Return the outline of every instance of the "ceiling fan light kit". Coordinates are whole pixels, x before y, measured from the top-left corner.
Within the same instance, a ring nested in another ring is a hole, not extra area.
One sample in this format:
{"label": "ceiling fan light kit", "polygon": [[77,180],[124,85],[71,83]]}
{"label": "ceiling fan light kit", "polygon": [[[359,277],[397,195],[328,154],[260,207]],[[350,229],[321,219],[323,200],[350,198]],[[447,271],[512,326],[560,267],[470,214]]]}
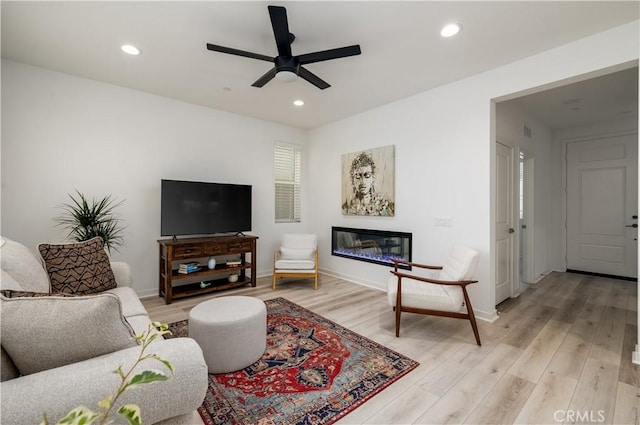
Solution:
{"label": "ceiling fan light kit", "polygon": [[253,87],[262,87],[274,78],[286,82],[290,82],[296,80],[298,76],[321,89],[329,88],[329,84],[302,66],[308,64],[361,54],[360,45],[355,45],[310,53],[296,56],[292,56],[291,45],[296,38],[289,30],[286,11],[284,7],[269,5],[268,9],[279,56],[274,57],[207,43],[208,50],[272,62],[274,67],[253,83]]}
{"label": "ceiling fan light kit", "polygon": [[296,80],[298,76],[296,72],[285,70],[281,70],[283,71],[279,71],[276,75],[275,78],[282,82],[292,82]]}

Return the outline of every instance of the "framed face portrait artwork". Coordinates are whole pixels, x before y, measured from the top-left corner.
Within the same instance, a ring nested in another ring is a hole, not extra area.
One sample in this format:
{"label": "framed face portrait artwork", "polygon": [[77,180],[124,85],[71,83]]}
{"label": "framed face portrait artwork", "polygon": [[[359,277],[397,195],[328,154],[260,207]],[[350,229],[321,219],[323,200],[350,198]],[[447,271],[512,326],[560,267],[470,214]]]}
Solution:
{"label": "framed face portrait artwork", "polygon": [[342,155],[342,211],[344,215],[395,216],[395,145],[355,152]]}

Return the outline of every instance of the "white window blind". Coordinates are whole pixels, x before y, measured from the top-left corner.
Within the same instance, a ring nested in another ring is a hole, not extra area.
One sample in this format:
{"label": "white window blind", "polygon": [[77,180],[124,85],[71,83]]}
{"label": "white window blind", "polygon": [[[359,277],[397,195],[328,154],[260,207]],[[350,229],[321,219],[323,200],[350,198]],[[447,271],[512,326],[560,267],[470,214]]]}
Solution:
{"label": "white window blind", "polygon": [[301,165],[301,151],[300,146],[280,144],[276,144],[274,152],[275,196],[275,219],[276,223],[283,222],[300,222],[300,200],[301,194],[300,187]]}

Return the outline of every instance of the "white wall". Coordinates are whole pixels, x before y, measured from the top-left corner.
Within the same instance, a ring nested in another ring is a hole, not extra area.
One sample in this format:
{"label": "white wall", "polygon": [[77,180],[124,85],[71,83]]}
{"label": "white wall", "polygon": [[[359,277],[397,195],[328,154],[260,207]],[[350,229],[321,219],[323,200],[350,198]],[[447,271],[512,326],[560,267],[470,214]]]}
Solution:
{"label": "white wall", "polygon": [[[495,319],[493,249],[493,214],[495,174],[493,164],[495,153],[495,110],[492,100],[633,61],[638,59],[638,21],[631,23],[528,58],[506,66],[413,96],[329,125],[310,131],[309,148],[311,175],[323,177],[311,179],[312,202],[311,219],[323,253],[321,264],[325,271],[382,289],[386,286],[388,268],[381,266],[330,256],[330,226],[358,227],[410,231],[414,234],[413,259],[435,263],[442,260],[453,243],[466,243],[479,250],[481,258],[476,275],[480,282],[469,289],[478,316]],[[342,216],[340,208],[341,154],[390,144],[396,145],[396,216],[392,218]],[[453,228],[435,227],[433,218],[440,216],[453,217]]]}
{"label": "white wall", "polygon": [[[551,213],[552,209],[551,194],[551,186],[556,183],[551,178],[551,171],[552,133],[547,127],[534,117],[530,116],[518,106],[515,100],[496,103],[496,128],[497,140],[506,145],[514,148],[514,155],[518,155],[516,149],[518,148],[534,156],[534,198],[533,237],[535,246],[533,271],[535,281],[539,280],[542,276],[550,271],[548,254],[551,246]],[[531,138],[524,136],[523,128],[524,124],[531,129]]]}
{"label": "white wall", "polygon": [[40,242],[61,242],[65,235],[52,221],[61,211],[56,207],[70,199],[66,196],[77,189],[89,196],[99,197],[109,194],[126,202],[118,209],[126,224],[126,247],[112,254],[114,259],[127,261],[132,265],[135,290],[142,296],[157,295],[158,269],[158,239],[160,235],[160,179],[165,178],[245,184],[253,185],[253,234],[258,235],[258,274],[272,273],[272,251],[283,231],[304,230],[307,222],[295,225],[274,225],[273,145],[276,140],[306,145],[306,133],[301,130],[193,105],[145,93],[4,60],[2,64],[2,138],[1,155],[2,234],[25,244],[33,250]]}

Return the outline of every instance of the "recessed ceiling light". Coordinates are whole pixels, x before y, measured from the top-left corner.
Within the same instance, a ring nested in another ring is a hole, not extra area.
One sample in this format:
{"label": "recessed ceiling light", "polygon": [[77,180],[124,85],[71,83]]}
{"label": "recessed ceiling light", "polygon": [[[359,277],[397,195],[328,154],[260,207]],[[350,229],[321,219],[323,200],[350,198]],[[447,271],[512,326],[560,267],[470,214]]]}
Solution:
{"label": "recessed ceiling light", "polygon": [[293,103],[294,105],[299,107],[304,105],[304,101],[300,100],[295,100]]}
{"label": "recessed ceiling light", "polygon": [[452,24],[448,24],[443,27],[440,33],[442,37],[450,37],[455,35],[459,33],[461,29],[461,25],[456,23],[450,23]]}
{"label": "recessed ceiling light", "polygon": [[141,52],[138,48],[132,45],[128,44],[125,44],[121,46],[121,50],[126,53],[130,55],[139,55]]}

